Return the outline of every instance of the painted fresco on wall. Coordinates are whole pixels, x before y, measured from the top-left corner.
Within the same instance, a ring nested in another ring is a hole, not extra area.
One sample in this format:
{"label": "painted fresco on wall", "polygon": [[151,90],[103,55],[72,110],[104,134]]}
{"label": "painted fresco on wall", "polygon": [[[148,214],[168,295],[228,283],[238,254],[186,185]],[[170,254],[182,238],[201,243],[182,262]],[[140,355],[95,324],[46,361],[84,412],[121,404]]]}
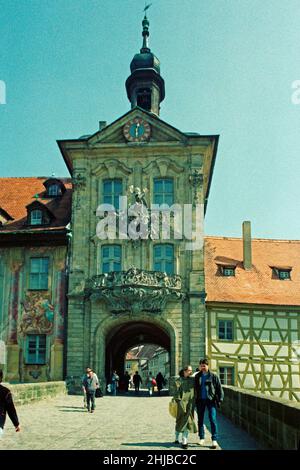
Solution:
{"label": "painted fresco on wall", "polygon": [[23,335],[30,333],[45,334],[50,334],[53,332],[54,314],[54,306],[50,303],[50,299],[46,297],[44,293],[34,292],[28,292],[25,299],[22,303],[22,313],[21,318],[18,329],[19,333]]}

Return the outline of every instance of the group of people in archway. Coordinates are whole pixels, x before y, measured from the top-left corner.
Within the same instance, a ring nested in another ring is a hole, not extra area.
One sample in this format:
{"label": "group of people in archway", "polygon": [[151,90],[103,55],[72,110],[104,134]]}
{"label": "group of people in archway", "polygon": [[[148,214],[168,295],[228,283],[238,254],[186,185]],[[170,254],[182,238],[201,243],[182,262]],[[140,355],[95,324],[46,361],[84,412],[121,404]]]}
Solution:
{"label": "group of people in archway", "polygon": [[[142,377],[137,370],[131,377],[128,371],[125,371],[125,374],[120,377],[115,369],[112,374],[110,382],[108,386],[108,392],[115,396],[117,393],[117,391],[126,393],[129,391],[129,387],[133,387],[137,396],[143,383]],[[148,391],[149,396],[152,396],[156,389],[159,396],[162,390],[166,384],[166,380],[160,371],[155,377],[150,371],[145,380],[145,385]]]}
{"label": "group of people in archway", "polygon": [[[161,395],[161,391],[164,387],[166,385],[166,381],[164,377],[160,371],[156,376],[155,378],[152,373],[150,371],[146,378],[145,384],[148,391],[149,396],[152,396],[155,390],[156,387],[157,389],[158,395]],[[138,394],[140,390],[140,386],[143,384],[142,379],[138,371],[136,371],[132,379],[135,390],[135,393]]]}

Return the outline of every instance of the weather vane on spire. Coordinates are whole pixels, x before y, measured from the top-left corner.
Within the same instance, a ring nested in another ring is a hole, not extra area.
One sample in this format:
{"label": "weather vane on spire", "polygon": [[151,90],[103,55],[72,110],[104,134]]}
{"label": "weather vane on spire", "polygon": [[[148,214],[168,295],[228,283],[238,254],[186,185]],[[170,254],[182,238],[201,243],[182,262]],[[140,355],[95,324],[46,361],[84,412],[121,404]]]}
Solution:
{"label": "weather vane on spire", "polygon": [[146,11],[151,7],[152,3],[151,3],[147,5],[146,4],[146,0],[145,3],[145,7],[143,11],[145,12],[145,16],[146,15]]}

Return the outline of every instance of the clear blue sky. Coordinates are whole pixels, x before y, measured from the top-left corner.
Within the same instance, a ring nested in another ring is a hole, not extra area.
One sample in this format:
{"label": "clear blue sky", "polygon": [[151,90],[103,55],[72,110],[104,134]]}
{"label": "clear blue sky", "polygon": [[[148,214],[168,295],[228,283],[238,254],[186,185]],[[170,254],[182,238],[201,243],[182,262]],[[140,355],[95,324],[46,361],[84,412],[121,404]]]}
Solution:
{"label": "clear blue sky", "polygon": [[[300,0],[153,0],[149,11],[151,48],[161,60],[161,69],[166,85],[166,98],[161,107],[161,118],[183,131],[195,131],[204,134],[220,134],[220,142],[207,210],[206,235],[240,236],[242,220],[251,220],[253,237],[300,239],[300,106],[292,103],[292,83],[300,78]],[[48,175],[67,176],[67,171],[55,140],[75,137],[96,132],[99,119],[111,122],[130,109],[124,88],[131,59],[141,46],[142,0],[0,0],[0,79],[7,85],[7,105],[0,105],[0,176],[44,176]]]}

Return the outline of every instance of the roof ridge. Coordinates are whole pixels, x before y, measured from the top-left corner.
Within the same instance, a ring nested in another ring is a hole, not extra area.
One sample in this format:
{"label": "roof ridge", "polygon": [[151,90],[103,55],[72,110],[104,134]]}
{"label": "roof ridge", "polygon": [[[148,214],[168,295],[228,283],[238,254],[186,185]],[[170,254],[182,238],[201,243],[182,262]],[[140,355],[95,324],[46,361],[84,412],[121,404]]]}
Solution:
{"label": "roof ridge", "polygon": [[3,176],[5,177],[0,177],[0,180],[9,179],[33,179],[31,178],[38,179],[50,179],[52,178],[64,180],[67,179],[71,180],[72,179],[71,177],[67,177],[51,176],[5,176],[7,177]]}
{"label": "roof ridge", "polygon": [[[293,243],[300,243],[300,239],[285,239],[265,238],[252,238],[252,242],[254,241],[258,242],[263,241],[272,241],[276,242]],[[209,239],[228,240],[238,240],[242,241],[244,239],[241,237],[231,237],[206,235],[205,234],[204,239]]]}

